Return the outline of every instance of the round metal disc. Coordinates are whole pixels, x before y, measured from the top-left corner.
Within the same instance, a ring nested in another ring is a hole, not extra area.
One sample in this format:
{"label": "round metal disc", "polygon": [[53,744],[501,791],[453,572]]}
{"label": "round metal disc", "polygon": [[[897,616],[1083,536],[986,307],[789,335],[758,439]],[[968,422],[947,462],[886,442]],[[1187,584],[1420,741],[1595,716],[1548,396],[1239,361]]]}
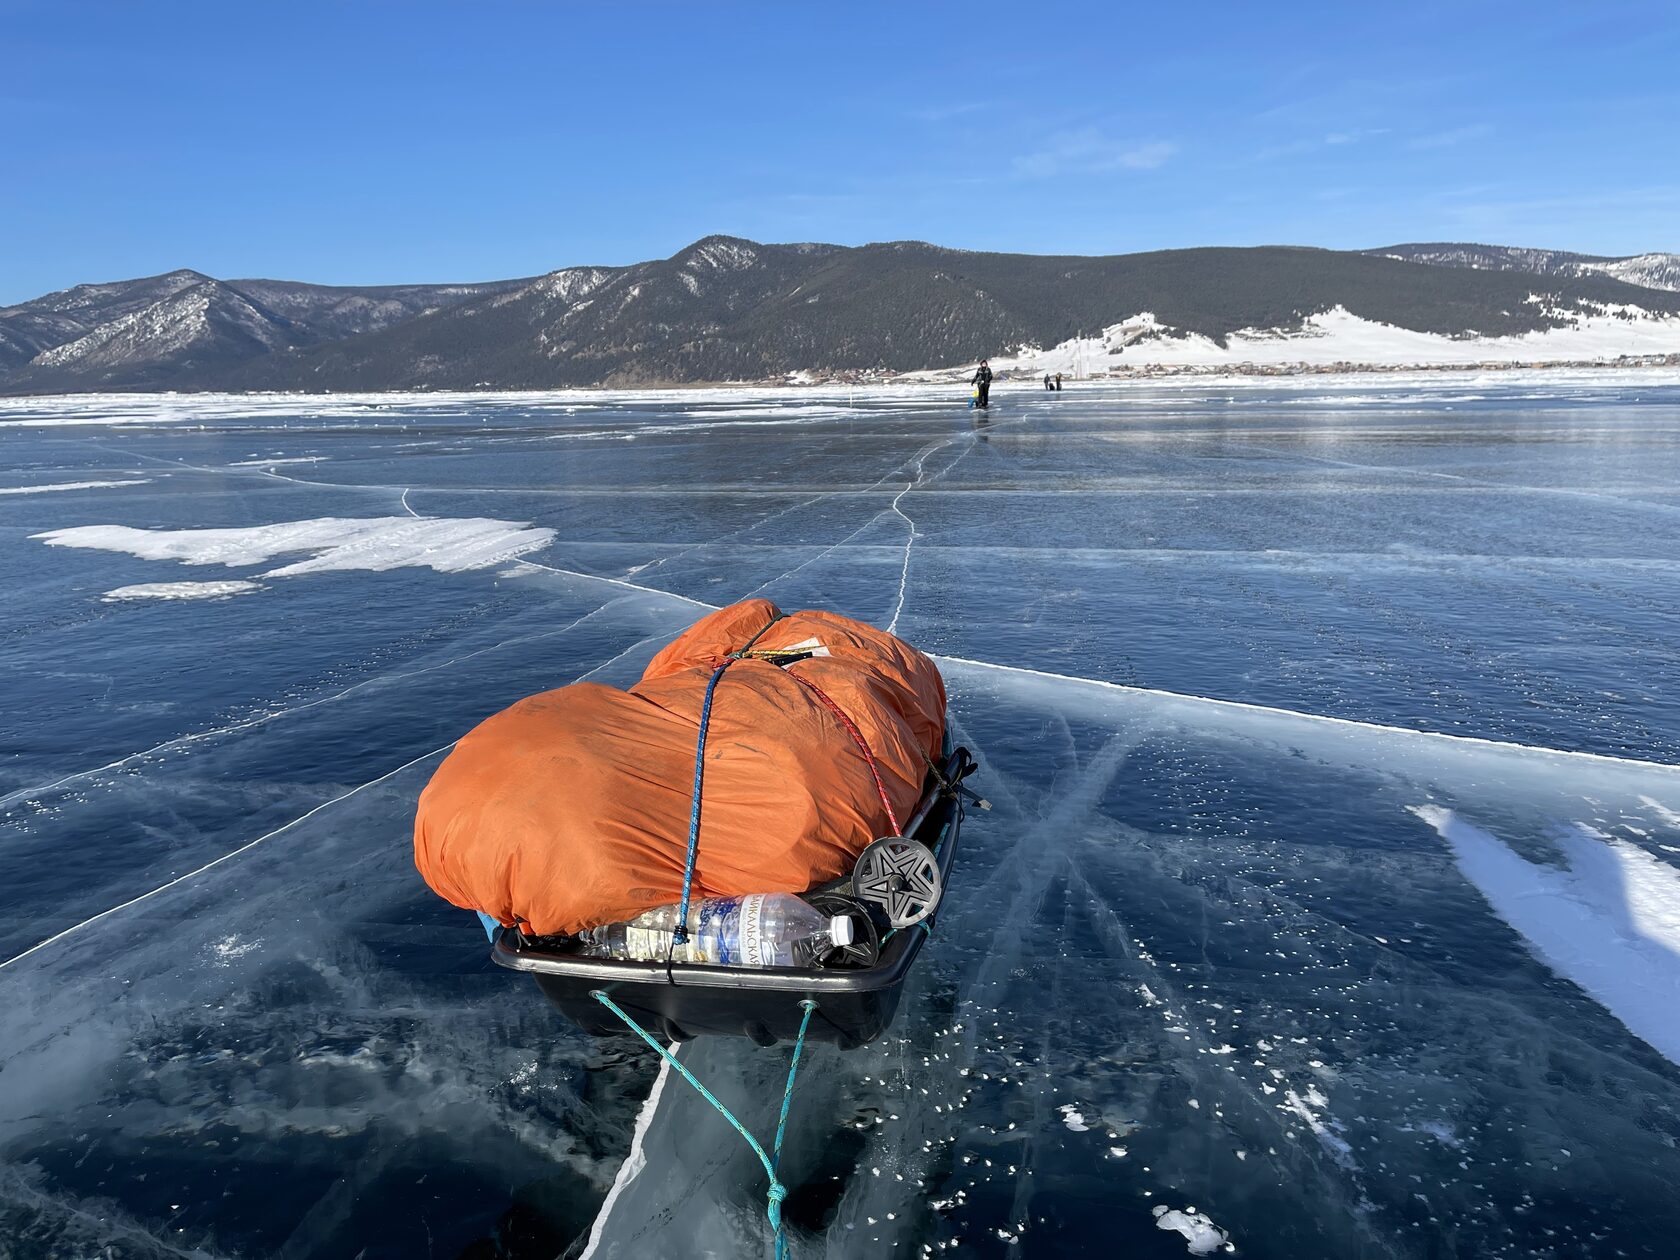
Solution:
{"label": "round metal disc", "polygon": [[935,910],[941,895],[941,882],[937,862],[932,852],[917,841],[902,837],[888,837],[874,840],[858,857],[853,874],[853,893],[857,898],[881,908],[893,928],[905,928],[922,921]]}

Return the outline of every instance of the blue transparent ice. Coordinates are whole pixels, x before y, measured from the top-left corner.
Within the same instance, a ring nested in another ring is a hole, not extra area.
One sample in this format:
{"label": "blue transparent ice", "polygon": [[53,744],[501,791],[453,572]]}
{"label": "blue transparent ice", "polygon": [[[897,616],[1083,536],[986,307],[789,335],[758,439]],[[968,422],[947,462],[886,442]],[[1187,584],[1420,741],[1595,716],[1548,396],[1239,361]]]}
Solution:
{"label": "blue transparent ice", "polygon": [[[970,815],[949,899],[890,1036],[860,1052],[812,1051],[796,1095],[786,1174],[794,1254],[1187,1254],[1152,1209],[1195,1207],[1248,1256],[1665,1255],[1680,1223],[1680,1073],[1639,999],[1674,974],[1660,897],[1680,875],[1680,388],[1614,375],[1161,385],[1000,393],[989,417],[929,390],[11,403],[0,409],[0,489],[118,479],[135,484],[0,497],[0,662],[8,693],[0,724],[0,1018],[0,1231],[19,1255],[556,1256],[587,1235],[592,1255],[747,1254],[764,1245],[762,1175],[749,1151],[677,1081],[662,1084],[639,1042],[595,1042],[563,1026],[526,981],[489,965],[481,931],[419,882],[407,847],[415,797],[452,739],[515,698],[585,676],[619,684],[705,607],[755,593],[887,624],[943,660],[958,734],[977,752],[992,813]],[[33,534],[99,524],[182,530],[407,515],[528,522],[556,531],[546,549],[461,573],[409,568],[261,577],[296,556],[229,568],[46,545]],[[786,1052],[711,1041],[682,1056],[763,1134],[772,1130]],[[213,601],[105,600],[130,584],[234,579],[263,589]],[[1590,936],[1554,933],[1501,902],[1524,879],[1553,890]]]}

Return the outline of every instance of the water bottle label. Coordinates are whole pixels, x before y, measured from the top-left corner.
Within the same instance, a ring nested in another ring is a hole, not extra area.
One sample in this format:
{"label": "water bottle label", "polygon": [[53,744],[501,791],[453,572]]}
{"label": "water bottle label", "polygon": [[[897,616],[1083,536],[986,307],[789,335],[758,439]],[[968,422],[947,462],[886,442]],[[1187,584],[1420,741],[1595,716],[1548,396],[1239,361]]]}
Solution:
{"label": "water bottle label", "polygon": [[715,947],[716,956],[705,959],[709,963],[726,966],[735,964],[740,960],[737,951],[732,950],[727,928],[729,918],[740,903],[740,898],[718,898],[702,902],[699,909],[699,923],[693,935],[695,945],[702,940]]}
{"label": "water bottle label", "polygon": [[774,945],[765,939],[763,918],[766,896],[759,894],[745,897],[741,900],[740,923],[740,947],[741,961],[748,967],[766,967],[774,964]]}

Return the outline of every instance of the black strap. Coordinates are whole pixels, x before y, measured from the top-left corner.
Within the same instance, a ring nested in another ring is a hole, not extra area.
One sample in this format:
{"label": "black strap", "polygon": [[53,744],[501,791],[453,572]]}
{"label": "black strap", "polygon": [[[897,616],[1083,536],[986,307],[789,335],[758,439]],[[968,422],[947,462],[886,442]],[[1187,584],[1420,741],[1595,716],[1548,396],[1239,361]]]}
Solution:
{"label": "black strap", "polygon": [[745,655],[769,629],[781,620],[785,619],[786,613],[778,612],[766,625],[756,632],[742,648],[728,655],[738,657]]}

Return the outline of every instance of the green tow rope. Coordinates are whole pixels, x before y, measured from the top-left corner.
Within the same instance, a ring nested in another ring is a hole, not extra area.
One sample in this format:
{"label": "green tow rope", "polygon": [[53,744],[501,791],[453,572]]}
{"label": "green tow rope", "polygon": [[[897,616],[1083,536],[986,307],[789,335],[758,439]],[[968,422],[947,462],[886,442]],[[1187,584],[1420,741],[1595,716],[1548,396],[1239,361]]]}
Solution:
{"label": "green tow rope", "polygon": [[773,1156],[766,1153],[761,1144],[741,1123],[693,1074],[603,991],[594,989],[590,995],[615,1014],[720,1113],[746,1142],[761,1161],[769,1178],[767,1216],[774,1234],[774,1254],[777,1260],[786,1260],[786,1243],[780,1207],[789,1192],[778,1178],[777,1173],[795,1079],[809,1023],[818,1003],[805,998],[798,1003],[804,1012],[788,1073],[773,1149]]}

